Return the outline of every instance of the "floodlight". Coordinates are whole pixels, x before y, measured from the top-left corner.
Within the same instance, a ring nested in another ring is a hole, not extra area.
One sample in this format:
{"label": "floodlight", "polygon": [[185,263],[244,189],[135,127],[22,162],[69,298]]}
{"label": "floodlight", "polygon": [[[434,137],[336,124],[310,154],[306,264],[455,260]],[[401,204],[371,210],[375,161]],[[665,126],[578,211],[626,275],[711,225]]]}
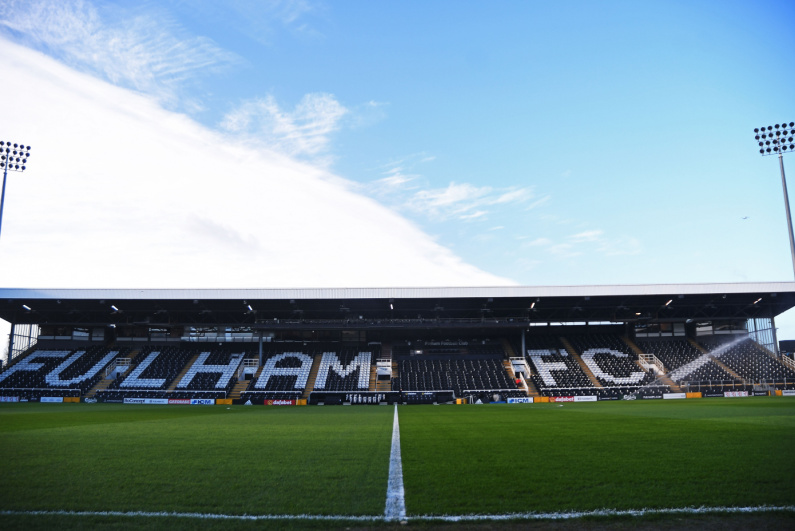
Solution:
{"label": "floodlight", "polygon": [[0,194],[0,231],[2,227],[2,218],[7,175],[8,170],[19,172],[25,171],[27,160],[30,156],[30,152],[31,146],[27,146],[7,141],[0,141],[0,166],[3,170],[3,177],[2,194]]}
{"label": "floodlight", "polygon": [[795,274],[795,237],[793,234],[793,229],[782,154],[795,151],[795,140],[793,137],[795,122],[784,122],[772,126],[768,126],[754,129],[755,137],[759,147],[759,151],[762,156],[778,155],[788,227],[790,244],[793,266],[793,271]]}

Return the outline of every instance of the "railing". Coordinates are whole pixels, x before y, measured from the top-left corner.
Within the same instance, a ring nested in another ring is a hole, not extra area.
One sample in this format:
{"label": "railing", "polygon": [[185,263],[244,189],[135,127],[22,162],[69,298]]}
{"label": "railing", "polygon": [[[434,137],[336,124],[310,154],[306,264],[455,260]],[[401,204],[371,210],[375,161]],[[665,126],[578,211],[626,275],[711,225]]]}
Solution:
{"label": "railing", "polygon": [[509,359],[511,363],[512,367],[516,365],[520,365],[524,370],[525,375],[529,377],[533,374],[531,369],[527,362],[526,358],[522,357],[510,357]]}
{"label": "railing", "polygon": [[795,370],[795,360],[792,359],[787,356],[782,356],[780,359],[784,365],[794,370]]}
{"label": "railing", "polygon": [[[223,394],[224,399],[230,395],[228,389],[206,390],[174,389],[175,390],[161,389],[133,388],[115,389],[101,389],[97,391],[97,395],[130,395],[131,398],[137,395],[158,395],[156,396],[138,396],[146,398],[172,398],[174,394],[213,395],[217,395]],[[197,396],[194,398],[202,398],[202,396]],[[211,398],[218,398],[217,396]]]}
{"label": "railing", "polygon": [[645,369],[649,370],[653,367],[658,370],[659,374],[665,374],[666,372],[663,364],[654,354],[646,353],[639,354],[639,359],[641,364]]}
{"label": "railing", "polygon": [[118,368],[125,367],[121,370],[118,372],[121,374],[125,372],[130,369],[131,363],[131,358],[117,358],[107,366],[104,372],[104,378],[106,379]]}
{"label": "railing", "polygon": [[730,388],[747,387],[747,383],[740,380],[705,380],[703,381],[683,381],[679,383],[680,388],[686,389],[687,392],[697,392],[703,389],[732,387]]}
{"label": "railing", "polygon": [[525,378],[524,373],[521,372],[517,374],[519,374],[519,378],[522,384],[522,388],[524,389],[525,393],[529,393],[529,387]]}
{"label": "railing", "polygon": [[236,377],[239,382],[245,379],[246,369],[255,368],[259,368],[259,362],[258,358],[244,358],[242,362],[239,366],[236,373]]}

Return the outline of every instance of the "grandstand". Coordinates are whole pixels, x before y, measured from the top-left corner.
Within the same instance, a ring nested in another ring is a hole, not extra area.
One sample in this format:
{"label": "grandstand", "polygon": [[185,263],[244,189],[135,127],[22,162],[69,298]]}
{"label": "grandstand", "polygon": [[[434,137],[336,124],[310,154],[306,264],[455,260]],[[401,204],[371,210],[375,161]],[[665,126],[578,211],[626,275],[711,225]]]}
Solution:
{"label": "grandstand", "polygon": [[271,290],[54,290],[0,289],[0,318],[12,323],[8,360],[0,373],[0,396],[9,401],[81,401],[173,403],[244,403],[375,404],[448,402],[459,400],[485,402],[542,397],[611,400],[623,398],[659,398],[666,394],[698,392],[708,396],[729,393],[762,394],[795,389],[795,362],[778,351],[774,317],[795,306],[795,282],[777,283],[631,286]]}

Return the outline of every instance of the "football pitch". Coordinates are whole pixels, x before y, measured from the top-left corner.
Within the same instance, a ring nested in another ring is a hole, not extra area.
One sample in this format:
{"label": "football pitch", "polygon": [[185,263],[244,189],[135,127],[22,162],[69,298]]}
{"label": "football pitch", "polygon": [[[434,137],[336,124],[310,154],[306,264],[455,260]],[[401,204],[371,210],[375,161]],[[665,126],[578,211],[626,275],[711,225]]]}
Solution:
{"label": "football pitch", "polygon": [[438,520],[551,519],[650,511],[652,515],[700,508],[741,511],[775,509],[791,521],[795,499],[795,399],[754,397],[734,399],[458,406],[342,407],[148,406],[110,404],[0,404],[0,527],[135,526],[192,527],[201,520],[220,528],[265,520],[279,525],[328,527],[333,521],[372,526],[384,525],[396,408],[398,415],[405,513],[409,523]]}

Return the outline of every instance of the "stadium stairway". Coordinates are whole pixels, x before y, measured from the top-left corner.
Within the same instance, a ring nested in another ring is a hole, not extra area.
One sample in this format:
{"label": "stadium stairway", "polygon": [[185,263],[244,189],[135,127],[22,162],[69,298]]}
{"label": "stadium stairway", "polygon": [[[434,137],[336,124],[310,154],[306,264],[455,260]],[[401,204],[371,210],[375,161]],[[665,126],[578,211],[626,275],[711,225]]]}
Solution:
{"label": "stadium stairway", "polygon": [[375,392],[377,389],[377,366],[373,364],[370,367],[370,373],[369,386],[368,390],[371,392]]}
{"label": "stadium stairway", "polygon": [[516,376],[515,375],[511,361],[506,359],[507,360],[503,360],[503,364],[505,369],[508,374],[511,381],[514,381]]}
{"label": "stadium stairway", "polygon": [[514,357],[518,357],[515,352],[510,342],[507,338],[502,338],[501,342],[503,349],[505,352],[507,357],[509,358]]}
{"label": "stadium stairway", "polygon": [[[86,392],[85,398],[93,398],[99,390],[104,390],[115,380],[107,378],[103,378],[98,381],[96,385]],[[136,349],[131,352],[125,356],[121,357],[128,357],[131,361],[140,353],[140,349]],[[114,346],[113,348],[119,348]],[[115,363],[115,359],[114,361],[111,363]]]}
{"label": "stadium stairway", "polygon": [[107,389],[107,387],[115,380],[108,378],[101,378],[97,384],[93,387],[85,394],[85,398],[93,398],[98,391]]}
{"label": "stadium stairway", "polygon": [[571,343],[564,337],[559,337],[560,340],[568,354],[573,357],[594,386],[597,388],[603,388],[603,386],[599,380],[595,376],[588,366],[587,366]]}
{"label": "stadium stairway", "polygon": [[[227,398],[234,399],[240,399],[241,394],[246,391],[248,387],[252,380],[244,380],[236,382],[233,388],[230,392]],[[259,376],[259,372],[261,372],[262,368],[261,366],[257,373],[257,377]]]}
{"label": "stadium stairway", "polygon": [[391,379],[389,380],[385,380],[377,381],[375,390],[379,392],[388,392],[392,390],[391,385]]}
{"label": "stadium stairway", "polygon": [[[392,386],[391,379],[388,380],[376,381],[376,391],[381,392],[388,392],[392,390]],[[381,359],[392,359],[392,354],[391,343],[382,343],[381,350]],[[394,378],[396,374],[396,362],[392,361],[392,378]],[[377,379],[377,372],[376,377]]]}
{"label": "stadium stairway", "polygon": [[727,365],[715,357],[710,355],[709,357],[711,361],[712,361],[721,368],[728,373],[735,379],[743,381],[747,379],[737,373]]}
{"label": "stadium stairway", "polygon": [[697,350],[702,354],[707,354],[707,350],[698,343],[698,342],[691,338],[688,338],[687,340],[689,344],[690,344]]}
{"label": "stadium stairway", "polygon": [[181,371],[167,389],[167,391],[175,391],[176,387],[181,380],[183,378],[190,368],[196,361],[200,355],[200,353],[196,353]]}
{"label": "stadium stairway", "polygon": [[[717,358],[711,355],[709,355],[710,360],[723,369],[733,377],[739,380],[746,380],[729,367],[722,362]],[[702,347],[698,342],[691,338],[688,338],[688,342],[702,354],[709,354],[709,351]]]}
{"label": "stadium stairway", "polygon": [[310,394],[313,390],[319,369],[322,357],[322,354],[317,354],[314,358],[312,367],[309,375],[307,379],[306,386],[302,395],[301,399],[308,399]]}
{"label": "stadium stairway", "polygon": [[[678,393],[682,391],[680,386],[673,381],[667,374],[657,376],[657,381],[667,386],[673,392]],[[628,336],[622,336],[622,340],[626,343],[635,354],[639,356],[645,352],[636,345]],[[640,364],[639,360],[636,360],[636,364],[645,372],[645,368]]]}

